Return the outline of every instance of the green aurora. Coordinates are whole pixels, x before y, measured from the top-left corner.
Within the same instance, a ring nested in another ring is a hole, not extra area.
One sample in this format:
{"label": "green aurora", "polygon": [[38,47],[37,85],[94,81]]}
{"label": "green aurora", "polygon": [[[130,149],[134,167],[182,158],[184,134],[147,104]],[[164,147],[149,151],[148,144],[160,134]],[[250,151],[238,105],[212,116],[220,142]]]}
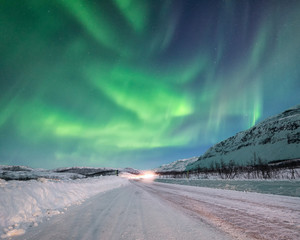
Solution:
{"label": "green aurora", "polygon": [[107,0],[103,1],[71,0],[0,0],[0,164],[16,164],[47,168],[66,166],[91,166],[152,168],[177,159],[201,155],[208,147],[240,131],[248,128],[267,117],[300,103],[300,1],[286,0],[258,1],[136,0]]}

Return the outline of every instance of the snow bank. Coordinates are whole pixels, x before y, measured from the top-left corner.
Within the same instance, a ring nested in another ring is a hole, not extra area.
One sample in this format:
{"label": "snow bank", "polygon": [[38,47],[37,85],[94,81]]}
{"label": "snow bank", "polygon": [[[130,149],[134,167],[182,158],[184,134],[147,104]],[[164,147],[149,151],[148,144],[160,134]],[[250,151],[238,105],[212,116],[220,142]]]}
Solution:
{"label": "snow bank", "polygon": [[4,238],[23,233],[25,229],[31,226],[35,226],[46,217],[58,214],[62,214],[69,206],[82,203],[86,199],[101,192],[120,187],[129,183],[127,179],[114,176],[107,176],[105,177],[89,178],[85,179],[69,180],[52,180],[42,179],[26,181],[5,181],[0,178],[0,234],[1,238]]}

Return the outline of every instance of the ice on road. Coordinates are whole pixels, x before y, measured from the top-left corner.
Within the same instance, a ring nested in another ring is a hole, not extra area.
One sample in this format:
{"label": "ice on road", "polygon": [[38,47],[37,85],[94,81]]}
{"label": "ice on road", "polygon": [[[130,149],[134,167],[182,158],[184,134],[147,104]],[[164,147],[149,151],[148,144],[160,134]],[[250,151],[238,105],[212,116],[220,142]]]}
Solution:
{"label": "ice on road", "polygon": [[142,240],[167,239],[182,239],[186,240],[193,239],[214,239],[218,240],[241,239],[300,239],[300,198],[251,193],[246,193],[227,190],[214,189],[138,181],[132,181],[129,185],[103,193],[97,195],[89,199],[81,205],[70,207],[65,214],[55,216],[36,227],[30,228],[25,234],[13,239],[40,239],[97,239],[101,240],[112,239]]}

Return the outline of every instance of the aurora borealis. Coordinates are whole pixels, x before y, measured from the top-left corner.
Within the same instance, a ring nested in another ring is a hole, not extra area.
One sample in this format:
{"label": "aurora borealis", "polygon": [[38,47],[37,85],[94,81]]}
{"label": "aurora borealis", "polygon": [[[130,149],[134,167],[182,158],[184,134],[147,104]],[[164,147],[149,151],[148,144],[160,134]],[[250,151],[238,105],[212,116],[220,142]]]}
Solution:
{"label": "aurora borealis", "polygon": [[300,0],[259,1],[141,0],[108,0],[102,1],[74,0],[0,0],[0,164],[19,165],[48,168],[67,166],[90,166],[152,168],[174,160],[200,155],[212,145],[252,126],[259,121],[300,103]]}

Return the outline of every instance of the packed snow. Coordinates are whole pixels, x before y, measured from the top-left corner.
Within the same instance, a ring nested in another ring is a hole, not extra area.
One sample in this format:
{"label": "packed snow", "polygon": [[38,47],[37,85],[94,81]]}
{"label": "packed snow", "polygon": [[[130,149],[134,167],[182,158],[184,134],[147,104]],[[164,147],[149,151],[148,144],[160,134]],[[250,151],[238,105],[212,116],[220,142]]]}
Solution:
{"label": "packed snow", "polygon": [[15,239],[41,240],[56,239],[65,240],[98,239],[125,240],[140,239],[155,240],[160,239],[189,240],[200,239],[223,240],[231,240],[235,239],[246,240],[262,239],[266,240],[283,239],[300,239],[299,227],[300,223],[300,198],[283,196],[198,187],[152,182],[144,180],[129,180],[129,184],[125,186],[96,196],[87,200],[81,205],[72,207],[64,214],[57,215],[36,227],[28,229],[25,234]]}
{"label": "packed snow", "polygon": [[24,235],[13,239],[28,240],[47,240],[51,239],[68,240],[98,239],[121,240],[155,240],[159,239],[186,240],[202,239],[217,240],[232,240],[232,238],[227,234],[215,227],[193,218],[159,198],[158,196],[148,192],[147,187],[153,185],[148,180],[140,180],[146,185],[137,185],[137,180],[130,180],[130,184],[125,186],[96,196],[87,200],[79,206],[75,206],[69,209],[65,214],[52,217],[49,221],[45,222],[34,228],[30,228]]}
{"label": "packed snow", "polygon": [[25,232],[28,227],[36,226],[41,222],[53,215],[62,214],[67,210],[67,208],[75,204],[80,204],[88,198],[97,194],[103,192],[129,184],[127,178],[122,178],[115,176],[110,176],[89,178],[72,180],[68,179],[69,174],[67,173],[63,178],[59,180],[40,178],[36,180],[22,181],[7,181],[0,179],[0,234],[1,238],[5,238],[22,234]]}
{"label": "packed snow", "polygon": [[[263,239],[267,240],[282,239],[300,239],[300,197],[281,196],[277,195],[216,189],[202,187],[186,186],[174,184],[158,183],[154,182],[153,184],[143,185],[143,188],[157,196],[169,202],[169,204],[181,209],[187,214],[192,217],[201,219],[219,228],[228,233],[236,239]],[[202,239],[211,239],[204,235]]]}

